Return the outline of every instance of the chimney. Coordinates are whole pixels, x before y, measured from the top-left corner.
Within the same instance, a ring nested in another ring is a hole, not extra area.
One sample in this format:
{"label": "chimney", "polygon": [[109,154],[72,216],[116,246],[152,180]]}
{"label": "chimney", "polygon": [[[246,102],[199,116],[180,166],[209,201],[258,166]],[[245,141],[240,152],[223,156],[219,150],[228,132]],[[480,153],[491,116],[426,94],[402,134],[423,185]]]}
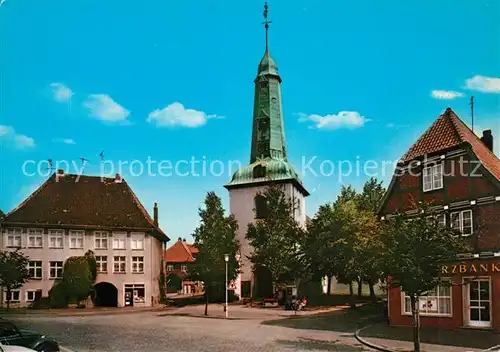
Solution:
{"label": "chimney", "polygon": [[182,240],[181,236],[180,238],[179,236],[178,241],[181,242]]}
{"label": "chimney", "polygon": [[156,201],[154,204],[153,214],[153,218],[155,226],[158,226],[158,206]]}
{"label": "chimney", "polygon": [[492,131],[490,130],[484,130],[483,133],[483,137],[482,135],[481,140],[488,149],[492,152],[493,152],[493,138]]}
{"label": "chimney", "polygon": [[184,237],[182,241],[185,243],[187,242],[185,238]]}
{"label": "chimney", "polygon": [[121,183],[122,181],[122,176],[121,178],[120,174],[117,173],[115,176],[115,183]]}
{"label": "chimney", "polygon": [[57,169],[56,174],[56,176],[55,179],[57,183],[59,179],[64,177],[64,170],[62,169]]}

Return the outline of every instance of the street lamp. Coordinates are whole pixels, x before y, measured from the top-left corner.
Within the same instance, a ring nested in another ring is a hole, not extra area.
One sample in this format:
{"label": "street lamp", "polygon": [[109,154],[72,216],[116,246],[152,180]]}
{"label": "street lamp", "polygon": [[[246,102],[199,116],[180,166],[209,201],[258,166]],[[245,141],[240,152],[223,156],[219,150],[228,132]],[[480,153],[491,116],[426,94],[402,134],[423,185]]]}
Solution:
{"label": "street lamp", "polygon": [[229,254],[224,254],[225,266],[225,317],[228,318],[228,268]]}

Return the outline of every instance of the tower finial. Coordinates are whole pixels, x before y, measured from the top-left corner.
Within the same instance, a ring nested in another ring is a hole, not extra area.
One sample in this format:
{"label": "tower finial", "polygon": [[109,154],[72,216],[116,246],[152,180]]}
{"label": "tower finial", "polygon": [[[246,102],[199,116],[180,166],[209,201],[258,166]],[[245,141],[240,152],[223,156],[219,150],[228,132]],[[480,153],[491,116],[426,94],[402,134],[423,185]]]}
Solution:
{"label": "tower finial", "polygon": [[268,34],[269,24],[273,22],[272,21],[268,21],[268,5],[267,0],[264,5],[264,11],[263,15],[265,20],[262,24],[266,25],[265,26],[266,34],[266,52],[268,52]]}

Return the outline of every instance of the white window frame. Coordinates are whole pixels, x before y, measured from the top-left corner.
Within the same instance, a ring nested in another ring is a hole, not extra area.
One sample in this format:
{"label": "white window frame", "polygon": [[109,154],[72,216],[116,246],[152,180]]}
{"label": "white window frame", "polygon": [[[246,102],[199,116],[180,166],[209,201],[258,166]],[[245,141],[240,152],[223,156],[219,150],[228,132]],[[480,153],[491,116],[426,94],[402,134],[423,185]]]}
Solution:
{"label": "white window frame", "polygon": [[131,233],[131,235],[130,246],[132,250],[144,250],[144,233]]}
{"label": "white window frame", "polygon": [[[28,242],[27,244],[28,248],[43,248],[43,229],[35,228],[29,228],[28,231]],[[37,238],[38,239],[40,243],[38,246],[37,242]],[[31,242],[33,238],[33,244],[32,246]]]}
{"label": "white window frame", "polygon": [[[136,273],[143,274],[144,272],[144,256],[132,256],[131,261],[131,269],[132,273],[138,274]],[[141,268],[141,264],[142,266],[142,271]]]}
{"label": "white window frame", "polygon": [[174,269],[174,265],[172,264],[167,264],[167,266],[166,270],[169,271],[173,271]]}
{"label": "white window frame", "polygon": [[[21,298],[21,290],[19,289],[15,289],[10,291],[11,298],[10,303],[19,303]],[[4,291],[4,301],[7,302],[7,291]],[[14,294],[17,293],[18,297],[16,300],[12,299],[13,294]]]}
{"label": "white window frame", "polygon": [[[458,211],[450,213],[450,226],[455,229],[460,231],[462,234],[462,236],[469,236],[473,234],[474,232],[474,227],[473,214],[471,209],[467,209],[467,210]],[[464,222],[465,217],[463,216],[466,214],[470,214],[470,233],[464,233]],[[459,226],[455,226],[453,219],[458,214],[458,218]]]}
{"label": "white window frame", "polygon": [[[4,230],[5,238],[5,243],[7,248],[21,248],[22,244],[22,229],[20,228],[7,228]],[[12,240],[12,244],[9,244],[10,240],[11,238]]]}
{"label": "white window frame", "polygon": [[94,231],[94,248],[97,250],[107,250],[109,245],[109,232],[107,231]]}
{"label": "white window frame", "polygon": [[180,269],[181,267],[181,271],[186,272],[187,272],[188,268],[186,264],[181,264]]}
{"label": "white window frame", "polygon": [[423,167],[422,178],[423,191],[426,192],[435,190],[442,189],[444,185],[444,180],[443,163]]}
{"label": "white window frame", "polygon": [[[64,248],[64,230],[62,229],[49,229],[49,248],[54,249],[59,249]],[[54,244],[53,246],[53,239],[55,239]],[[60,242],[60,246],[59,244],[58,242]]]}
{"label": "white window frame", "polygon": [[[438,312],[428,312],[422,311],[422,307],[419,311],[419,316],[432,316],[451,317],[453,314],[453,305],[452,298],[453,294],[452,289],[451,280],[447,279],[443,279],[442,282],[448,282],[446,287],[449,291],[449,296],[444,296],[440,295],[443,285],[439,285],[435,290],[435,295],[431,294],[420,296],[418,304],[420,305],[420,301],[436,300],[438,307]],[[403,291],[401,293],[402,311],[401,309],[402,315],[412,315],[411,308],[411,303],[410,306],[410,311],[406,311],[406,300],[411,298],[408,295],[407,297]],[[450,309],[449,313],[440,313],[439,308],[440,300],[445,300],[443,299],[449,300],[449,305]]]}
{"label": "white window frame", "polygon": [[[49,264],[49,279],[55,280],[57,279],[61,279],[63,275],[63,271],[64,263],[63,261],[50,261]],[[52,270],[56,270],[56,276],[52,276]],[[61,275],[59,277],[57,274],[60,269],[60,271]]]}
{"label": "white window frame", "polygon": [[[70,230],[69,233],[69,248],[72,249],[84,249],[85,237],[85,231],[83,230]],[[73,240],[75,241],[75,245],[73,245]],[[81,246],[80,243],[79,243],[81,240]]]}
{"label": "white window frame", "polygon": [[[34,276],[30,276],[30,279],[39,280],[43,279],[43,261],[39,260],[30,260],[27,267],[28,269],[28,271],[33,270],[34,270]],[[38,268],[40,271],[40,276],[38,276],[36,275],[37,271]],[[40,266],[36,265],[32,265],[32,263],[40,263]]]}
{"label": "white window frame", "polygon": [[[37,290],[30,289],[25,291],[25,302],[34,302],[36,297],[36,292],[39,290]],[[29,299],[29,293],[33,293],[33,299]]]}
{"label": "white window frame", "polygon": [[115,250],[125,250],[127,249],[126,242],[127,236],[126,232],[113,232],[112,239],[112,249]]}
{"label": "white window frame", "polygon": [[[126,256],[122,256],[118,255],[119,256],[114,255],[116,256],[113,256],[113,273],[125,274],[126,272]],[[118,270],[116,270],[116,264],[118,264]],[[118,257],[118,261],[117,259]],[[122,269],[123,267],[123,271]]]}
{"label": "white window frame", "polygon": [[[95,256],[96,260],[96,269],[97,273],[107,273],[108,271],[108,256],[104,256],[98,255],[99,256]],[[103,269],[104,266],[104,271]]]}

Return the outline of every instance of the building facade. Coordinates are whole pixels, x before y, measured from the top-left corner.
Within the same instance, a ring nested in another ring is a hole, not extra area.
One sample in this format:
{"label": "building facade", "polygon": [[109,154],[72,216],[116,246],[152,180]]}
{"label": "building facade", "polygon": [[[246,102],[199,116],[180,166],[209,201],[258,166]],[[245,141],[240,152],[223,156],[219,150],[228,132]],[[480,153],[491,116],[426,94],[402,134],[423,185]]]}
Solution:
{"label": "building facade", "polygon": [[[54,283],[61,278],[65,260],[72,256],[83,256],[89,249],[94,253],[97,263],[97,272],[94,304],[106,306],[150,306],[159,302],[159,289],[158,282],[164,249],[168,238],[158,225],[158,209],[156,203],[154,209],[154,219],[152,219],[126,182],[118,175],[114,178],[106,178],[64,174],[60,169],[14,210],[5,215],[1,223],[0,250],[21,250],[23,254],[29,257],[29,269],[31,278],[21,289],[11,292],[10,302],[14,306],[28,306],[38,297],[47,297]],[[6,292],[1,295],[2,302],[7,302]]]}
{"label": "building facade", "polygon": [[[443,226],[450,226],[460,231],[469,240],[471,252],[461,254],[455,263],[443,263],[441,270],[441,277],[444,283],[420,299],[421,323],[423,327],[450,328],[466,327],[500,329],[500,160],[493,154],[493,137],[490,130],[484,131],[481,140],[473,132],[449,107],[417,141],[402,158],[382,203],[380,213],[384,219],[399,210],[411,213],[417,201],[428,202]],[[389,320],[392,325],[412,325],[410,300],[400,289],[392,288],[388,294]]]}
{"label": "building facade", "polygon": [[196,255],[200,252],[194,245],[187,243],[185,239],[179,238],[177,242],[170,247],[165,252],[165,265],[167,290],[167,294],[172,294],[193,295],[202,292],[202,283],[190,280],[189,275],[189,270],[196,260]]}
{"label": "building facade", "polygon": [[251,262],[248,258],[252,250],[246,238],[247,225],[260,217],[259,210],[263,200],[261,194],[269,184],[283,184],[285,194],[290,198],[295,207],[295,218],[299,224],[305,226],[306,220],[306,198],[309,194],[302,183],[297,173],[288,160],[285,138],[281,88],[282,79],[278,72],[277,64],[271,56],[268,41],[267,3],[264,10],[265,21],[265,53],[258,66],[257,76],[254,81],[255,86],[250,159],[248,166],[241,168],[235,172],[231,180],[225,187],[229,190],[230,206],[230,212],[234,215],[239,227],[237,237],[241,245],[241,258],[240,267],[241,273],[238,277],[235,284],[235,294],[241,297],[249,297],[253,285],[254,273]]}

